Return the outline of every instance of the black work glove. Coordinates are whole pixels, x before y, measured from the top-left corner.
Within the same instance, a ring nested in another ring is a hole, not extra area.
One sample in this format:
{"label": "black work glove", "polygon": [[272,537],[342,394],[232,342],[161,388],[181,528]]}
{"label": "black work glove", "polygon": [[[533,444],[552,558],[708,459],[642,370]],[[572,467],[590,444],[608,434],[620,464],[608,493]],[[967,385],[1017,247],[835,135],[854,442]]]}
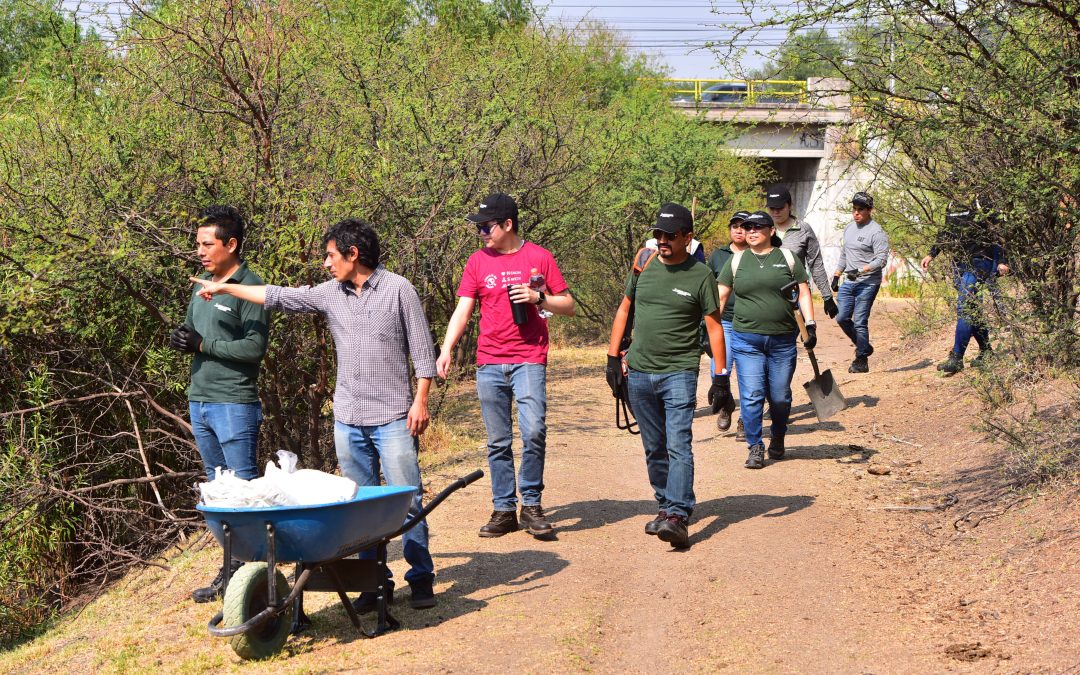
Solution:
{"label": "black work glove", "polygon": [[827,316],[831,319],[836,317],[838,313],[838,307],[834,299],[830,297],[825,299],[823,303],[825,312]]}
{"label": "black work glove", "polygon": [[831,290],[835,293],[838,292],[839,288],[840,279],[838,275],[834,275],[830,285]]}
{"label": "black work glove", "polygon": [[201,335],[192,328],[186,325],[182,325],[172,331],[169,340],[169,347],[178,351],[192,353],[199,351],[203,339]]}
{"label": "black work glove", "polygon": [[606,379],[614,398],[620,398],[622,389],[625,382],[625,377],[622,371],[622,361],[621,357],[607,355]]}
{"label": "black work glove", "polygon": [[858,270],[850,270],[846,272],[847,279],[850,281],[856,281],[859,274]]}
{"label": "black work glove", "polygon": [[731,397],[730,384],[730,375],[713,375],[711,385],[707,395],[707,400],[711,408],[712,415],[718,413],[723,406],[726,400]]}
{"label": "black work glove", "polygon": [[817,345],[816,325],[806,325],[807,337],[804,341],[804,346],[807,350],[811,350]]}

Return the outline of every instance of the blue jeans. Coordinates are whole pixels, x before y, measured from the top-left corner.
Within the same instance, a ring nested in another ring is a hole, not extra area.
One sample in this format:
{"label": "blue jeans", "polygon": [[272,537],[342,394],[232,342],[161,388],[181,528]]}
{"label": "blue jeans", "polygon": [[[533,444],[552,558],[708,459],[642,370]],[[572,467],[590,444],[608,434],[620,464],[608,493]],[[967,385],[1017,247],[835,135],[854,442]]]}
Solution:
{"label": "blue jeans", "polygon": [[[494,510],[516,512],[517,492],[520,488],[522,506],[541,505],[546,447],[546,366],[532,363],[511,364],[487,364],[479,366],[476,377],[477,391],[488,439],[488,461],[491,480]],[[522,444],[520,473],[516,482],[513,450],[512,405],[515,401],[518,409],[518,422]]]}
{"label": "blue jeans", "polygon": [[958,266],[954,271],[954,283],[958,293],[957,300],[957,323],[955,331],[953,351],[959,356],[963,356],[972,337],[974,337],[980,350],[990,349],[989,331],[985,321],[981,316],[980,291],[987,288],[993,298],[997,293],[996,276],[996,262],[988,259],[975,259],[967,266]]}
{"label": "blue jeans", "polygon": [[628,375],[628,390],[629,402],[637,421],[644,450],[648,475],[659,509],[669,514],[690,518],[696,503],[693,487],[694,479],[694,463],[692,449],[692,424],[696,403],[697,371],[681,371],[655,374],[630,370]]}
{"label": "blue jeans", "polygon": [[216,467],[233,470],[237,477],[247,480],[258,478],[257,457],[259,430],[263,417],[261,403],[216,403],[189,401],[189,412],[193,436],[204,463],[204,467],[209,480],[214,480]]}
{"label": "blue jeans", "polygon": [[[388,486],[414,486],[419,489],[409,509],[406,520],[422,511],[422,487],[417,455],[418,439],[410,434],[405,418],[377,426],[356,426],[335,421],[334,432],[336,454],[343,475],[351,479],[361,486],[376,486],[380,484],[380,470]],[[425,519],[403,535],[403,556],[411,567],[404,577],[408,583],[431,582],[434,578],[434,568],[428,545],[428,527]],[[374,555],[373,551],[365,551],[362,556],[366,558]]]}
{"label": "blue jeans", "polygon": [[869,316],[873,303],[880,288],[880,283],[856,282],[847,281],[841,286],[837,295],[838,314],[836,320],[840,327],[856,347],[855,357],[868,357],[871,350],[868,327]]}
{"label": "blue jeans", "polygon": [[790,385],[794,374],[797,356],[796,345],[797,333],[782,335],[763,335],[733,331],[733,347],[738,382],[740,409],[740,417],[743,421],[748,447],[762,443],[762,422],[764,401],[768,399],[770,414],[772,439],[782,441],[786,433],[792,398]]}
{"label": "blue jeans", "polygon": [[[732,322],[722,320],[721,323],[723,330],[725,340],[726,356],[726,368],[729,376],[732,372],[734,354],[731,348],[732,330],[733,332]],[[710,375],[719,375],[715,365],[715,359],[710,358]]]}

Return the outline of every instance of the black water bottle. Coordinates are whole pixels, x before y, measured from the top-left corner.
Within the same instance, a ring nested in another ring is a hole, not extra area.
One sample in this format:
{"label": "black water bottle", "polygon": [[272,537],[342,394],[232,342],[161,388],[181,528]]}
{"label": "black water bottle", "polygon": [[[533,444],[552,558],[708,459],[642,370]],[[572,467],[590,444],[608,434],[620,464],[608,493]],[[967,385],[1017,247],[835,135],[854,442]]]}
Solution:
{"label": "black water bottle", "polygon": [[[516,325],[520,326],[526,324],[528,320],[528,315],[526,306],[522,303],[517,303],[510,299],[510,303],[512,311],[513,320]],[[511,289],[511,285],[506,286],[507,292],[509,298]]]}

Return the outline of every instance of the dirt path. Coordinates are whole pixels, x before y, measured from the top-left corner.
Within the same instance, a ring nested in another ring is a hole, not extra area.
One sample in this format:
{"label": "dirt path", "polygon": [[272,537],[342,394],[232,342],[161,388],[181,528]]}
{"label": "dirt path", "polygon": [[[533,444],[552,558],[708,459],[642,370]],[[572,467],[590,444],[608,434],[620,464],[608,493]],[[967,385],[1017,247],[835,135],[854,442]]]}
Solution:
{"label": "dirt path", "polygon": [[[1027,540],[1026,527],[1053,519],[1036,505],[965,533],[950,525],[983,496],[994,460],[970,429],[973,419],[960,381],[937,376],[931,357],[944,351],[935,343],[919,353],[903,346],[885,313],[903,304],[881,302],[873,320],[875,346],[870,375],[848,375],[851,348],[832,322],[822,321],[820,359],[832,369],[852,407],[827,424],[818,424],[799,385],[810,376],[801,351],[788,458],[758,471],[744,470],[745,445],[717,432],[711,415],[695,419],[697,507],[691,528],[692,549],[677,552],[641,530],[655,512],[639,440],[613,428],[611,400],[598,368],[583,371],[553,362],[549,384],[549,448],[544,503],[558,530],[557,541],[537,541],[523,532],[490,541],[475,535],[491,509],[487,478],[445,502],[431,517],[439,607],[422,613],[409,609],[404,591],[393,609],[405,629],[370,641],[357,638],[332,594],[308,596],[315,627],[289,640],[284,654],[265,664],[241,664],[224,643],[205,636],[205,622],[216,609],[187,602],[188,589],[217,565],[216,550],[185,556],[169,572],[149,571],[131,579],[60,631],[0,661],[0,669],[137,672],[148,668],[192,672],[231,670],[439,672],[801,672],[890,673],[957,671],[1079,672],[1076,519],[1061,530],[1074,538]],[[487,468],[479,450],[473,461],[427,478],[435,489],[473,468]],[[951,493],[958,504],[943,512],[885,510],[885,506],[938,504]],[[392,566],[398,579],[405,569],[395,545]],[[868,466],[888,468],[888,476],[870,475]],[[704,402],[707,380],[701,378],[699,400]]]}

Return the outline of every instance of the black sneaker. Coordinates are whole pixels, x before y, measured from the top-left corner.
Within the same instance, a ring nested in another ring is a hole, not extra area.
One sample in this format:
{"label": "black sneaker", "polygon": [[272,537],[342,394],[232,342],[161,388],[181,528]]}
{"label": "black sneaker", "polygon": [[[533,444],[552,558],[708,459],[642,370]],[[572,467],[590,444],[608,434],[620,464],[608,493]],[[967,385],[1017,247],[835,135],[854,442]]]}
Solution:
{"label": "black sneaker", "polygon": [[509,533],[517,531],[519,528],[517,516],[514,511],[493,511],[489,522],[480,528],[479,533],[479,537],[490,538],[499,537]]}
{"label": "black sneaker", "polygon": [[521,511],[519,519],[521,528],[526,530],[530,534],[534,536],[545,536],[550,535],[553,531],[553,526],[546,520],[541,505],[525,505],[521,507]]}
{"label": "black sneaker", "polygon": [[[374,591],[364,591],[352,603],[353,607],[357,614],[364,614],[372,612],[377,609],[377,605],[378,593]],[[393,581],[388,579],[386,582],[386,602],[389,607],[393,602],[393,593],[395,585]]]}
{"label": "black sneaker", "polygon": [[410,583],[411,592],[410,605],[413,609],[427,609],[435,607],[438,604],[433,591],[433,586],[431,581]]}
{"label": "black sneaker", "polygon": [[676,548],[689,548],[689,541],[687,525],[687,519],[677,515],[669,515],[666,519],[659,523],[657,530],[657,537],[662,541],[669,543]]}
{"label": "black sneaker", "polygon": [[759,443],[750,447],[748,457],[744,465],[745,468],[754,469],[760,469],[764,467],[765,463],[764,461],[765,447],[763,443]]}
{"label": "black sneaker", "polygon": [[783,438],[772,438],[770,441],[767,451],[768,456],[770,460],[781,460],[785,454],[785,446]]}
{"label": "black sneaker", "polygon": [[947,359],[939,364],[936,369],[950,375],[960,372],[964,367],[963,358],[954,351],[950,351]]}
{"label": "black sneaker", "polygon": [[745,432],[744,423],[741,416],[736,425],[735,439],[737,442],[746,440]]}
{"label": "black sneaker", "polygon": [[851,364],[848,370],[849,373],[868,373],[869,371],[867,357],[863,356],[864,357],[856,357]]}
{"label": "black sneaker", "polygon": [[[209,586],[193,590],[191,594],[192,600],[197,603],[205,603],[221,599],[223,597],[224,577],[225,572],[222,566]],[[230,578],[244,563],[238,560],[232,560],[230,564]]]}
{"label": "black sneaker", "polygon": [[665,521],[668,517],[665,511],[661,510],[655,518],[647,522],[644,527],[646,535],[657,535],[657,530],[661,523]]}

